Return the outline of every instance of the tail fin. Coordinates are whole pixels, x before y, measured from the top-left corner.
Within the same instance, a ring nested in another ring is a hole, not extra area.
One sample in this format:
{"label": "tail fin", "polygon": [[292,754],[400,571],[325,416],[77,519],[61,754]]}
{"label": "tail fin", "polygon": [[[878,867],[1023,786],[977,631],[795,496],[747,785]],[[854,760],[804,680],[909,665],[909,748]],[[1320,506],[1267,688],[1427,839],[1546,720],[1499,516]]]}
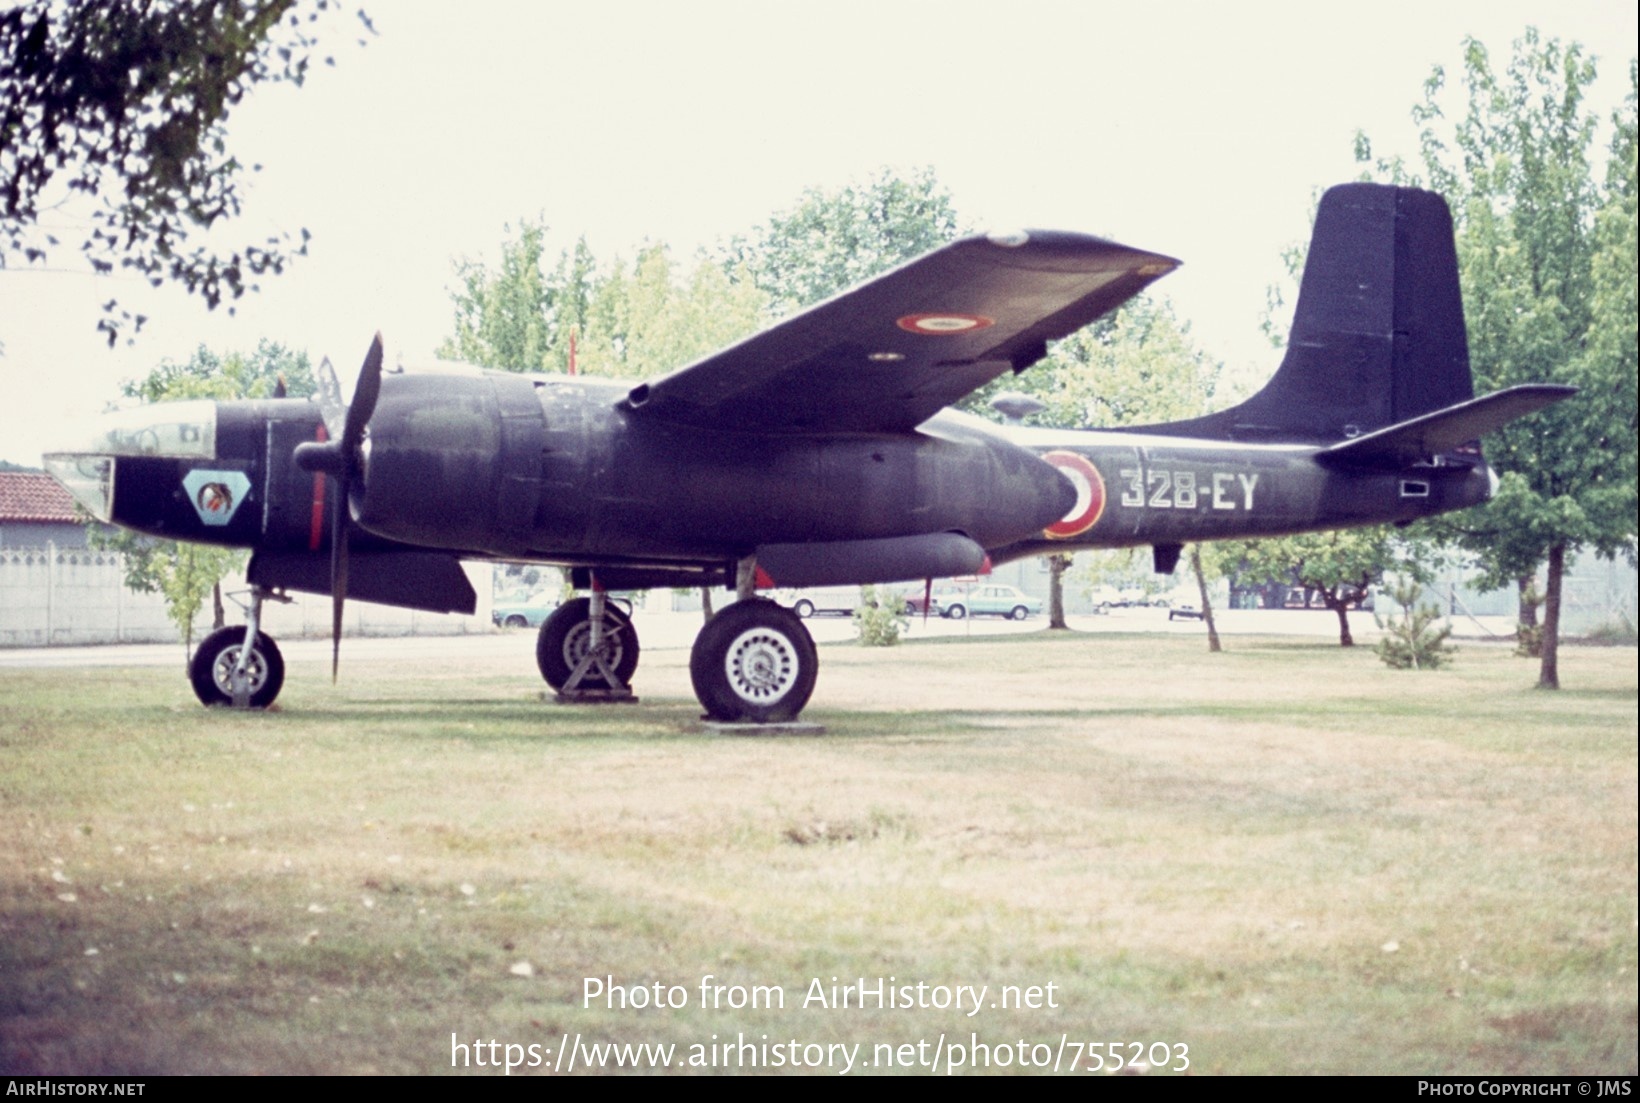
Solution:
{"label": "tail fin", "polygon": [[1285,358],[1269,383],[1253,397],[1228,411],[1146,429],[1209,439],[1325,444],[1362,435],[1470,400],[1473,395],[1450,211],[1440,195],[1416,189],[1370,184],[1346,184],[1327,190],[1318,209]]}

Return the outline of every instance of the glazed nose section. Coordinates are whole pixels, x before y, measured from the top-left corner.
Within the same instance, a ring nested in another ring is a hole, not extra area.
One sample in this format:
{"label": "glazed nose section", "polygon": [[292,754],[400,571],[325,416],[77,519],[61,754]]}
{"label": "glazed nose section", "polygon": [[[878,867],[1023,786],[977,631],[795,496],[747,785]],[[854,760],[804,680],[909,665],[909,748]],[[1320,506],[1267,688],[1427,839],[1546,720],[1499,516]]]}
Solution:
{"label": "glazed nose section", "polygon": [[217,413],[215,402],[200,400],[137,407],[110,412],[68,427],[59,446],[43,456],[46,468],[94,518],[106,522],[115,521],[116,472],[137,473],[156,466],[175,468],[179,461],[215,460]]}
{"label": "glazed nose section", "polygon": [[253,506],[261,463],[258,428],[246,414],[227,419],[244,431],[222,433],[220,403],[198,400],[136,407],[104,414],[70,429],[60,447],[44,456],[46,467],[94,518],[161,537],[234,545],[253,545],[260,529],[260,511]]}
{"label": "glazed nose section", "polygon": [[115,459],[111,456],[68,453],[48,453],[42,458],[45,468],[94,519],[105,523],[112,523]]}

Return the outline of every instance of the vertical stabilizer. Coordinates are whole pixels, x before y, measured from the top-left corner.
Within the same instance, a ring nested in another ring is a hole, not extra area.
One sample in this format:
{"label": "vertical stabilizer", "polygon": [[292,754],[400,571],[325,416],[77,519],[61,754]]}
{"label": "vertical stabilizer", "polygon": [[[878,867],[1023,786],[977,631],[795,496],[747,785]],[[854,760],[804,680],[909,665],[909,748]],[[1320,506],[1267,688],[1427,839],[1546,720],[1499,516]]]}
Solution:
{"label": "vertical stabilizer", "polygon": [[1144,429],[1210,439],[1326,443],[1351,438],[1468,400],[1473,396],[1451,218],[1445,200],[1430,191],[1373,184],[1347,184],[1328,189],[1318,210],[1286,352],[1278,371],[1264,389],[1237,407],[1201,418]]}

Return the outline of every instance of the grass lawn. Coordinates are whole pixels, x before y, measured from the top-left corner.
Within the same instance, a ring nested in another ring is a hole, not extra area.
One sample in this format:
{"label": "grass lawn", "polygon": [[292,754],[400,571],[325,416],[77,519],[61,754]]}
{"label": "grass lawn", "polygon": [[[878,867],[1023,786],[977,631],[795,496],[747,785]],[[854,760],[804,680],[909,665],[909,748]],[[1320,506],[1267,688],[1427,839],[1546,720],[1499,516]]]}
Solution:
{"label": "grass lawn", "polygon": [[580,1069],[625,1059],[588,1043],[672,1044],[659,1061],[676,1072],[747,1065],[869,1071],[935,1061],[1006,1072],[1134,1058],[1152,1073],[1636,1073],[1637,686],[1635,649],[1565,648],[1560,693],[1533,690],[1536,667],[1501,648],[1466,646],[1448,671],[1391,672],[1366,648],[1240,637],[1215,657],[1194,637],[1041,634],[913,643],[889,650],[827,645],[809,719],[826,725],[824,737],[741,738],[700,731],[682,650],[645,654],[636,706],[564,707],[543,701],[542,685],[461,657],[460,640],[436,666],[350,661],[334,689],[324,663],[294,663],[278,708],[257,715],[199,709],[178,669],[0,670],[0,1065],[7,1073],[432,1073],[548,1070],[574,1048]]}

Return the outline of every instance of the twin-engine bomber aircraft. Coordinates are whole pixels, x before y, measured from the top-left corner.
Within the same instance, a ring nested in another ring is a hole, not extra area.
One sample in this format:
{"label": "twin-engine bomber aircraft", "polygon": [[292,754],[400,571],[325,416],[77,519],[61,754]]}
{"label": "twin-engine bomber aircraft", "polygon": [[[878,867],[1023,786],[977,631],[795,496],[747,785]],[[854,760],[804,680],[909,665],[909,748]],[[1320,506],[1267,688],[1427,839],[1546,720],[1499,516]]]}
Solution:
{"label": "twin-engine bomber aircraft", "polygon": [[[625,694],[640,650],[631,622],[603,591],[757,581],[760,586],[859,584],[969,575],[992,563],[1064,549],[1153,545],[1157,570],[1172,572],[1183,543],[1407,521],[1484,502],[1495,480],[1479,449],[1482,434],[1570,395],[1572,388],[1533,384],[1473,397],[1450,213],[1439,195],[1412,189],[1354,183],[1329,190],[1319,208],[1287,354],[1267,387],[1235,408],[1189,420],[1122,430],[1007,429],[945,407],[1001,375],[1030,368],[1048,346],[1123,303],[1179,262],[1087,235],[1033,231],[970,237],[936,250],[704,359],[648,382],[494,372],[384,374],[378,334],[347,406],[327,362],[318,401],[179,402],[107,414],[93,439],[46,456],[49,469],[96,517],[159,537],[250,548],[248,624],[212,633],[191,660],[192,684],[203,703],[267,707],[282,688],[283,662],[273,639],[257,630],[262,601],[290,590],[332,595],[337,646],[345,597],[425,610],[472,613],[477,602],[460,560],[534,561],[565,566],[589,596],[565,603],[542,627],[536,653],[542,674],[555,689]],[[698,634],[690,664],[695,691],[710,718],[767,723],[795,718],[815,687],[816,648],[799,617],[772,601],[751,596],[722,609]]]}

